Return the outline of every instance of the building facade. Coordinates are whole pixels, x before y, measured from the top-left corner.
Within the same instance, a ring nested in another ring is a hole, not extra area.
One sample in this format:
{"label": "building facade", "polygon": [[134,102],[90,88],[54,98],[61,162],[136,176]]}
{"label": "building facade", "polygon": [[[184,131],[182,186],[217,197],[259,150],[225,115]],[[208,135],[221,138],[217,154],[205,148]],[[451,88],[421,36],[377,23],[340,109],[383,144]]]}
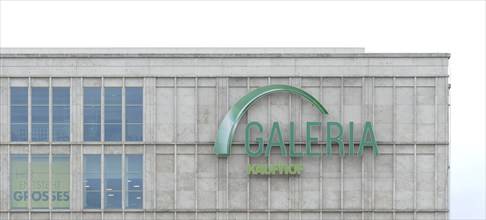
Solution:
{"label": "building facade", "polygon": [[[0,219],[308,219],[448,219],[449,116],[448,53],[366,53],[360,48],[262,48],[108,49],[16,49],[2,48],[0,74]],[[296,90],[273,90],[252,100],[236,121],[234,132],[229,140],[231,155],[222,156],[215,153],[216,139],[226,118],[250,92],[270,85],[283,85]],[[285,166],[299,166],[299,173],[264,173]],[[327,112],[317,109],[320,102]]]}

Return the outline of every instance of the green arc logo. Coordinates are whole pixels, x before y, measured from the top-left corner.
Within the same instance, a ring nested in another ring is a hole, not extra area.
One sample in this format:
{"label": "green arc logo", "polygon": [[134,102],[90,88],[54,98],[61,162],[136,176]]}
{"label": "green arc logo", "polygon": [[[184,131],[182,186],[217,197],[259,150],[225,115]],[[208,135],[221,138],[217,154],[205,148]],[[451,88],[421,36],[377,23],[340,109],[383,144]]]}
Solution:
{"label": "green arc logo", "polygon": [[323,114],[328,114],[327,110],[324,107],[320,102],[311,95],[301,89],[292,86],[286,85],[268,85],[256,89],[250,92],[241,98],[233,105],[224,118],[221,124],[220,124],[216,139],[214,151],[216,155],[222,157],[226,157],[230,156],[231,152],[231,147],[234,134],[236,128],[240,120],[247,111],[251,105],[264,96],[276,92],[288,92],[299,95],[307,99]]}

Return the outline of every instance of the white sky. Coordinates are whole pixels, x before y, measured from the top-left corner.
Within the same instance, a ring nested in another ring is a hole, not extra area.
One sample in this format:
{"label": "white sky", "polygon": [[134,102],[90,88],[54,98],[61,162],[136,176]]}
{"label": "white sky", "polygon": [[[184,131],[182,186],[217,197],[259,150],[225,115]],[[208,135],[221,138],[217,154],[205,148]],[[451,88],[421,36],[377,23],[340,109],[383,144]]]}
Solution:
{"label": "white sky", "polygon": [[325,2],[159,2],[154,1],[142,2],[93,2],[51,2],[1,1],[0,46],[5,47],[365,47],[367,52],[447,52],[452,54],[450,61],[450,74],[452,111],[451,134],[451,219],[486,219],[485,206],[486,187],[485,178],[485,14],[485,1],[467,2]]}

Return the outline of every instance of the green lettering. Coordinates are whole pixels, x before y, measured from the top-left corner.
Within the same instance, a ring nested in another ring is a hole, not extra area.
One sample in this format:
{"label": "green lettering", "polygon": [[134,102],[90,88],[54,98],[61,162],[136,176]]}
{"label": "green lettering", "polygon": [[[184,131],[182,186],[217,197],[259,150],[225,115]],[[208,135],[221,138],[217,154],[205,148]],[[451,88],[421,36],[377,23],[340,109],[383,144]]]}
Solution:
{"label": "green lettering", "polygon": [[257,151],[253,151],[251,150],[250,141],[250,131],[251,127],[256,126],[259,130],[260,133],[263,132],[263,126],[258,122],[253,121],[249,123],[248,124],[246,127],[245,144],[245,148],[248,155],[252,157],[256,157],[260,156],[263,152],[264,148],[264,143],[263,138],[256,138],[256,140],[258,143],[258,149]]}
{"label": "green lettering", "polygon": [[[372,127],[371,122],[366,122],[365,126],[361,139],[358,152],[358,156],[362,156],[362,153],[365,146],[369,146],[373,147],[374,153],[377,157],[379,155],[379,151],[378,150],[377,145]],[[370,141],[366,141],[368,132],[370,135]]]}
{"label": "green lettering", "polygon": [[322,122],[307,122],[306,125],[306,135],[307,133],[306,142],[306,154],[309,156],[321,156],[321,153],[319,152],[312,152],[311,150],[311,146],[312,142],[317,142],[318,140],[319,139],[315,137],[311,137],[311,130],[312,126],[322,126]]}
{"label": "green lettering", "polygon": [[[272,128],[270,137],[267,145],[266,152],[266,156],[270,156],[271,148],[274,146],[279,146],[281,150],[282,154],[282,156],[286,156],[287,154],[286,150],[282,136],[279,126],[278,122],[274,122]],[[277,133],[277,135],[278,141],[276,142],[273,141],[275,132]]]}
{"label": "green lettering", "polygon": [[[341,124],[337,122],[327,122],[327,155],[330,156],[331,156],[331,150],[332,142],[335,142],[339,144],[340,154],[341,157],[344,157],[344,144],[342,138],[343,132],[343,128]],[[331,134],[332,129],[331,128],[332,126],[336,126],[339,130],[338,134],[336,137],[332,137]]]}

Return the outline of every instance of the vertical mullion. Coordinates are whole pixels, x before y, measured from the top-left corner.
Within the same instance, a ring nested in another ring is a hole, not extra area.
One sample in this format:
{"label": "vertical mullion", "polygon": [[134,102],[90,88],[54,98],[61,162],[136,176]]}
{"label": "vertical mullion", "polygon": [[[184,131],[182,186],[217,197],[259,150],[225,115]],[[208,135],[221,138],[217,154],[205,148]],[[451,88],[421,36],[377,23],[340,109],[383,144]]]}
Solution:
{"label": "vertical mullion", "polygon": [[102,76],[102,81],[100,91],[101,96],[100,99],[100,136],[100,140],[104,145],[105,139],[105,99],[105,90],[104,79]]}
{"label": "vertical mullion", "polygon": [[413,179],[413,209],[414,219],[416,219],[416,212],[417,206],[416,202],[417,198],[417,163],[417,149],[416,151],[417,145],[416,131],[417,129],[417,77],[414,77],[414,90],[413,101],[414,99],[413,106],[413,125],[414,123],[413,130],[413,144],[414,142],[413,155],[414,159],[413,166],[413,174],[414,172]]}
{"label": "vertical mullion", "polygon": [[174,77],[174,125],[174,210],[175,208],[174,217],[176,220],[177,216],[177,77]]}
{"label": "vertical mullion", "polygon": [[[437,154],[438,146],[437,142],[438,138],[438,106],[437,102],[438,100],[438,96],[437,92],[438,86],[437,77],[435,77],[434,84],[435,88],[434,89],[435,92],[434,97],[434,112],[435,116],[434,121],[434,127],[435,125],[434,132],[435,133],[434,140],[435,144],[434,145],[434,209],[437,210],[438,206],[438,191],[437,187],[438,181],[438,168],[437,170],[438,164]],[[434,218],[437,218],[437,212],[434,212]]]}
{"label": "vertical mullion", "polygon": [[[341,174],[340,178],[341,178],[340,182],[341,194],[341,202],[340,206],[341,210],[340,215],[340,219],[343,219],[344,199],[344,162],[343,157],[340,157],[341,167]],[[340,110],[340,122],[342,125],[344,118],[344,77],[341,77],[341,91]],[[332,153],[332,144],[331,144],[327,147],[330,147],[331,149],[331,155]]]}
{"label": "vertical mullion", "polygon": [[126,200],[128,192],[128,188],[126,182],[126,160],[126,147],[123,143],[121,159],[122,164],[121,175],[121,179],[122,183],[121,185],[122,203],[122,210],[125,211],[126,207]]}
{"label": "vertical mullion", "polygon": [[[267,175],[267,206],[268,210],[271,210],[271,180],[270,175]],[[267,122],[268,128],[271,128],[271,97],[269,96],[267,96]],[[270,167],[270,156],[268,156],[267,159],[267,167]],[[271,85],[271,81],[270,77],[267,77],[267,85]],[[270,212],[271,211],[267,212],[267,219],[271,220],[270,219]],[[270,155],[271,153],[271,148],[270,150]],[[270,130],[271,132],[271,129],[267,129]]]}
{"label": "vertical mullion", "polygon": [[[126,107],[127,109],[126,100],[126,79],[127,78],[123,77],[122,81],[122,85],[121,92],[122,90],[121,99],[121,131],[122,133],[121,138],[121,142],[124,144],[126,141]],[[145,77],[144,80],[145,82]]]}
{"label": "vertical mullion", "polygon": [[195,102],[194,108],[196,116],[195,119],[195,128],[194,126],[195,134],[195,142],[196,140],[195,148],[195,152],[194,156],[195,160],[195,201],[194,199],[195,205],[195,218],[198,219],[198,204],[197,200],[198,196],[198,170],[199,172],[198,165],[198,143],[199,145],[198,136],[198,121],[199,117],[198,110],[199,106],[198,105],[198,77],[195,77],[195,89],[194,87],[195,93],[194,103]]}
{"label": "vertical mullion", "polygon": [[[322,153],[323,148],[321,148],[319,159],[319,209],[321,210],[323,209],[322,198],[323,189],[322,188],[322,179],[323,173],[322,175],[323,170]],[[322,98],[323,88],[323,80],[321,76],[319,79],[319,101],[322,102],[323,102]],[[319,134],[321,142],[322,141],[324,141],[323,128],[323,126],[321,126],[320,130],[320,134]],[[323,120],[323,114],[319,114],[320,120],[321,124]],[[321,220],[322,218],[322,213],[323,212],[319,211],[319,216]]]}
{"label": "vertical mullion", "polygon": [[392,178],[392,188],[393,192],[392,199],[393,197],[392,203],[393,215],[393,219],[397,218],[396,217],[396,211],[395,213],[396,204],[396,150],[395,152],[396,144],[395,140],[396,134],[395,136],[396,128],[396,77],[393,77],[392,102],[392,139],[393,143],[392,156],[393,163]]}

